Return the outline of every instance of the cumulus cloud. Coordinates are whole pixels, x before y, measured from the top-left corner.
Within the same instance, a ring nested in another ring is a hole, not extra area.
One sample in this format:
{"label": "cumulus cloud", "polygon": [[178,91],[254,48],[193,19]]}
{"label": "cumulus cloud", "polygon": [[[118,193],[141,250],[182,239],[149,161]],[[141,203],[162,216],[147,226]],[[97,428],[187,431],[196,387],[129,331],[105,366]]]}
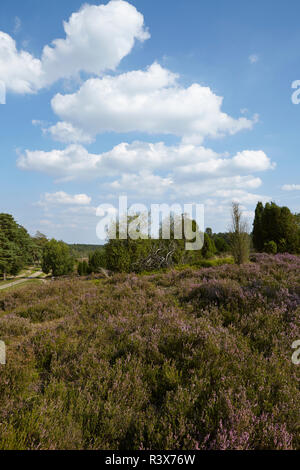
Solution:
{"label": "cumulus cloud", "polygon": [[295,191],[300,190],[300,184],[285,184],[287,185],[283,185],[281,189],[285,191]]}
{"label": "cumulus cloud", "polygon": [[212,195],[215,197],[222,197],[225,195],[217,192],[216,188],[229,191],[233,189],[242,190],[245,195],[250,190],[256,189],[262,185],[262,182],[260,178],[256,178],[251,175],[242,176],[238,175],[237,176],[219,177],[217,175],[198,181],[196,180],[187,182],[182,181],[173,188],[177,197],[195,198],[201,196]]}
{"label": "cumulus cloud", "polygon": [[123,58],[130,53],[136,41],[143,41],[149,38],[149,33],[145,30],[143,15],[138,12],[135,7],[122,0],[112,0],[106,5],[85,5],[77,12],[72,14],[68,21],[64,23],[65,39],[54,39],[51,45],[45,45],[41,58],[37,58],[23,50],[17,50],[15,41],[6,33],[0,31],[0,78],[6,85],[8,90],[18,93],[32,93],[46,86],[50,85],[58,79],[76,77],[81,72],[98,75],[108,70],[115,70]]}
{"label": "cumulus cloud", "polygon": [[244,129],[251,129],[256,119],[250,120],[244,117],[233,118],[221,110],[223,98],[214,94],[210,88],[196,83],[186,88],[179,86],[176,75],[158,64],[154,63],[144,71],[140,70],[130,72],[116,76],[106,76],[102,78],[95,78],[87,80],[76,93],[63,95],[58,93],[52,100],[52,108],[62,121],[70,123],[75,127],[93,136],[109,131],[121,133],[138,131],[153,134],[172,134],[183,138],[185,142],[201,143],[205,137],[215,138],[236,133]]}
{"label": "cumulus cloud", "polygon": [[17,50],[15,41],[7,34],[0,31],[0,80],[5,83],[7,89],[16,93],[33,93],[38,88],[39,88],[42,77],[42,68],[40,60],[35,58],[29,53],[25,51],[19,51]]}
{"label": "cumulus cloud", "polygon": [[72,14],[68,22],[64,22],[64,28],[67,38],[54,40],[51,46],[45,46],[42,57],[43,68],[46,82],[51,83],[62,77],[67,78],[71,77],[82,71],[93,74],[100,74],[107,70],[114,70],[123,58],[131,52],[136,40],[143,41],[149,38],[149,33],[145,30],[143,15],[139,13],[133,5],[121,0],[114,0],[105,5],[85,5],[77,12]]}
{"label": "cumulus cloud", "polygon": [[40,205],[65,205],[84,206],[88,206],[91,202],[91,198],[85,194],[81,194],[71,195],[63,191],[59,191],[54,193],[45,193],[40,202]]}
{"label": "cumulus cloud", "polygon": [[156,143],[135,142],[131,144],[122,143],[114,147],[111,151],[99,154],[89,153],[85,147],[73,144],[62,150],[54,150],[47,152],[26,150],[24,154],[19,157],[18,166],[22,169],[43,172],[55,177],[66,177],[70,179],[99,178],[112,177],[119,174],[143,171],[158,171],[176,175],[180,179],[200,178],[210,176],[217,177],[231,176],[235,174],[263,171],[274,168],[274,165],[263,151],[243,151],[231,158],[222,156],[210,149],[204,147],[185,144],[167,146],[162,142]]}
{"label": "cumulus cloud", "polygon": [[271,162],[269,158],[262,150],[256,151],[244,150],[246,151],[238,152],[237,155],[233,158],[233,162],[237,167],[237,168],[250,170],[251,171],[262,171],[275,168],[276,164]]}
{"label": "cumulus cloud", "polygon": [[76,143],[90,143],[94,140],[89,134],[80,129],[74,127],[71,123],[63,122],[58,122],[57,124],[52,126],[48,128],[43,128],[43,133],[49,133],[53,139],[53,140],[65,143],[71,142]]}
{"label": "cumulus cloud", "polygon": [[251,192],[260,187],[262,183],[261,179],[251,173],[273,169],[274,165],[270,159],[263,151],[247,151],[240,152],[233,157],[221,155],[204,147],[185,144],[167,146],[163,143],[155,143],[135,142],[131,144],[123,143],[118,145],[108,152],[97,154],[89,153],[82,145],[71,145],[63,150],[53,150],[49,152],[37,151],[27,151],[19,157],[18,165],[21,169],[43,172],[61,180],[94,179],[101,181],[101,187],[104,194],[118,194],[125,193],[132,194],[136,197],[145,197],[158,198],[164,195],[173,199],[202,198],[210,196],[221,201],[238,200],[242,203],[249,204],[262,200],[269,200],[268,196],[257,195]]}
{"label": "cumulus cloud", "polygon": [[228,190],[220,189],[215,192],[215,196],[218,198],[222,198],[224,202],[237,202],[241,204],[252,205],[256,204],[259,201],[266,202],[270,200],[270,196],[264,196],[257,194],[250,193],[243,190],[236,189],[232,189]]}
{"label": "cumulus cloud", "polygon": [[141,171],[136,174],[122,174],[120,178],[107,185],[109,189],[119,194],[122,193],[128,193],[140,196],[147,197],[155,195],[156,198],[163,195],[170,189],[174,189],[174,183],[171,177],[163,177],[159,175],[156,175],[151,172],[146,170],[147,171]]}

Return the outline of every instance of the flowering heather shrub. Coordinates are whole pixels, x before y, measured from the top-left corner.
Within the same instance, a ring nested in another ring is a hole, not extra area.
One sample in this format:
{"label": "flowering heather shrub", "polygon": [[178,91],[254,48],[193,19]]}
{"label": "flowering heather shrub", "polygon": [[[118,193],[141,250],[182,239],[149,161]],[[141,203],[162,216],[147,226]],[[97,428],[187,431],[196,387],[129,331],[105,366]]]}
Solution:
{"label": "flowering heather shrub", "polygon": [[300,339],[300,258],[296,256],[258,254],[253,258],[254,262],[242,267],[231,265],[145,275],[121,274],[102,280],[66,280],[0,293],[0,338],[7,344],[7,365],[0,367],[0,449],[7,449],[227,449],[300,449],[299,411],[300,407],[299,377],[300,369],[291,360],[293,340]]}

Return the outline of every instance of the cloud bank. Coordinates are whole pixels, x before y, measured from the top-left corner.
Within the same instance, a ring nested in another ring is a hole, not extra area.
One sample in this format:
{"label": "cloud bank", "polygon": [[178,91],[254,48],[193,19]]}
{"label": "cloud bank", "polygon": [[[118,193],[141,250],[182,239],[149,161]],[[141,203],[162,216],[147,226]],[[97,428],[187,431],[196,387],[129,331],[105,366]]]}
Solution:
{"label": "cloud bank", "polygon": [[[234,134],[244,129],[251,129],[256,119],[251,120],[244,117],[235,119],[221,110],[223,98],[214,94],[210,88],[195,83],[187,88],[180,86],[177,80],[178,76],[154,62],[147,70],[138,70],[115,76],[108,76],[87,80],[76,93],[63,95],[58,93],[53,99],[51,103],[53,110],[62,121],[58,126],[63,127],[71,125],[73,129],[77,129],[78,135],[72,131],[69,135],[69,142],[80,141],[80,133],[90,135],[91,139],[97,135],[112,131],[118,133],[141,132],[151,134],[171,134],[182,138],[185,142],[202,143],[205,137],[216,138]],[[51,128],[52,135],[61,141],[59,129]]]}
{"label": "cloud bank", "polygon": [[0,32],[0,79],[6,84],[7,90],[22,94],[36,92],[40,89],[50,85],[60,79],[67,79],[78,76],[80,72],[97,75],[109,70],[115,70],[123,58],[129,54],[138,40],[142,42],[151,37],[144,26],[144,17],[134,6],[122,0],[112,0],[106,5],[85,5],[77,12],[72,14],[68,21],[63,23],[65,34],[65,39],[55,39],[51,44],[44,47],[41,58],[37,58],[28,52],[17,49],[15,40],[4,32]]}

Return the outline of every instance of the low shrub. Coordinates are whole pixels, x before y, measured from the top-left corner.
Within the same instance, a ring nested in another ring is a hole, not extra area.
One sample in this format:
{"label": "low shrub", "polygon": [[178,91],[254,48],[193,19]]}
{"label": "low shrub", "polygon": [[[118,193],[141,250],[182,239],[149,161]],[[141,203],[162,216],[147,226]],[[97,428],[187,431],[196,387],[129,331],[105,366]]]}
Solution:
{"label": "low shrub", "polygon": [[133,450],[144,449],[167,450],[220,449],[252,450],[267,449],[300,449],[299,414],[300,400],[298,367],[291,362],[292,342],[300,338],[300,258],[296,256],[259,254],[253,256],[253,262],[243,267],[229,264],[204,268],[172,270],[144,275],[118,274],[97,284],[83,279],[64,280],[0,294],[0,336],[7,344],[7,363],[0,374],[0,449],[88,449]]}

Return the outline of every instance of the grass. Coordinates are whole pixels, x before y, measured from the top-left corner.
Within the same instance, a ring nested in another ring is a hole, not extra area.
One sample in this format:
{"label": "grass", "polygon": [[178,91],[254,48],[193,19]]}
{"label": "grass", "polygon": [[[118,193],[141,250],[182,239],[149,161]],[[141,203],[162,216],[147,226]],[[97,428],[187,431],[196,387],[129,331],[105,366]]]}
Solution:
{"label": "grass", "polygon": [[[6,281],[2,280],[0,280],[0,287],[3,286],[11,284],[12,282],[25,280],[21,283],[16,286],[10,287],[7,288],[12,289],[20,285],[22,285],[26,283],[27,286],[29,282],[33,280],[26,280],[27,278],[31,276],[35,273],[41,270],[41,268],[39,267],[29,267],[21,271],[21,273],[16,276],[12,277],[8,277]],[[45,275],[43,273],[36,278],[34,279],[44,279]]]}
{"label": "grass", "polygon": [[21,283],[14,286],[3,289],[3,291],[8,291],[6,290],[13,291],[18,290],[22,288],[26,288],[26,290],[29,286],[35,284],[33,285],[41,284],[40,279],[38,278],[34,279],[23,280],[25,281]]}
{"label": "grass", "polygon": [[209,268],[173,270],[140,276],[119,274],[99,282],[76,279],[44,283],[36,282],[0,293],[0,337],[7,345],[7,365],[0,369],[0,449],[123,449],[180,450],[205,449],[300,449],[299,411],[300,407],[299,368],[292,363],[292,342],[300,338],[300,258],[287,255],[271,256],[259,255],[248,265],[241,267],[228,264]]}
{"label": "grass", "polygon": [[4,281],[0,281],[0,286],[4,285],[9,284],[14,281],[11,279]]}
{"label": "grass", "polygon": [[16,281],[29,276],[36,272],[40,270],[40,268],[25,268],[27,269],[23,269],[17,276],[9,276],[8,274],[6,281],[2,280],[0,280],[0,286],[9,283]]}

